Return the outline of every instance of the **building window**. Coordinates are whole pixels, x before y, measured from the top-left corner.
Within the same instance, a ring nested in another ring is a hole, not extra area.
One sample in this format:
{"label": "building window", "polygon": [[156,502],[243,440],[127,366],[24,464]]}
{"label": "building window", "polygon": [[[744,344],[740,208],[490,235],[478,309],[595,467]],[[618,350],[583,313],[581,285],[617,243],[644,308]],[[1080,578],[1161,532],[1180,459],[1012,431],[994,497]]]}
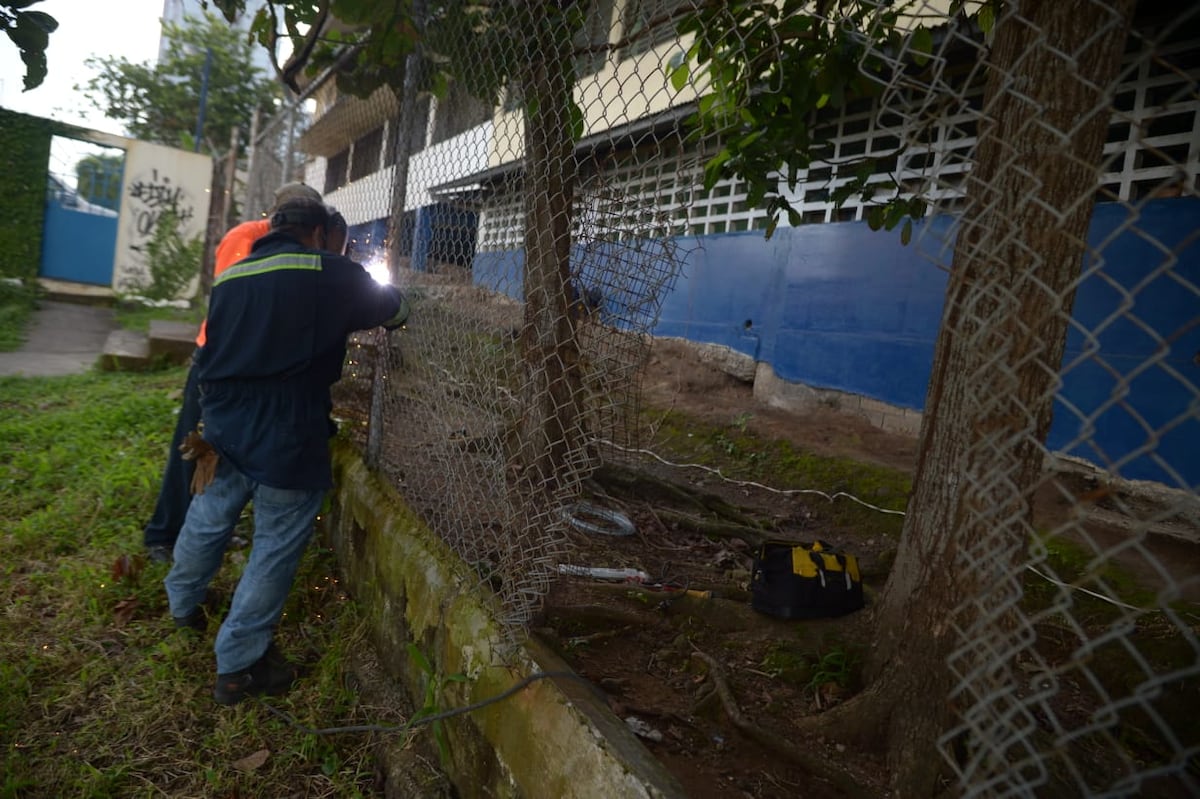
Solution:
{"label": "building window", "polygon": [[575,33],[574,46],[578,54],[575,61],[577,79],[587,77],[600,71],[607,61],[609,44],[613,18],[614,0],[598,0],[588,5],[588,14],[581,29]]}
{"label": "building window", "polygon": [[380,167],[380,159],[382,151],[383,135],[383,127],[381,126],[357,139],[354,144],[349,176],[351,182],[360,179],[377,171]]}
{"label": "building window", "polygon": [[504,112],[514,112],[522,109],[524,102],[521,85],[516,78],[510,78],[505,90],[502,108]]}
{"label": "building window", "polygon": [[324,192],[327,194],[345,185],[347,181],[347,173],[349,162],[349,147],[328,159],[325,175]]}
{"label": "building window", "polygon": [[434,118],[428,146],[435,145],[474,128],[491,120],[494,110],[490,102],[486,102],[472,95],[458,82],[452,82],[444,98],[438,98],[434,106]]}
{"label": "building window", "polygon": [[625,5],[623,36],[625,45],[621,52],[621,58],[630,58],[649,51],[659,45],[677,38],[676,27],[682,11],[693,7],[693,0],[630,0]]}

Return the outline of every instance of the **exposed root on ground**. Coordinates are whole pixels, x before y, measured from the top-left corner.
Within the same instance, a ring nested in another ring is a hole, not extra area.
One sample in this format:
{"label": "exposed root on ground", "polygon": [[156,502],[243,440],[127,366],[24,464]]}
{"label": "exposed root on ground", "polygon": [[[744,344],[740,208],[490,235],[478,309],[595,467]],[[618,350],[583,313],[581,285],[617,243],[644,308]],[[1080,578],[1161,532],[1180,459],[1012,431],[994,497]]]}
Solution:
{"label": "exposed root on ground", "polygon": [[727,716],[738,730],[774,754],[784,758],[813,775],[827,782],[849,797],[869,797],[875,795],[870,790],[823,758],[790,746],[777,735],[761,728],[744,716],[732,692],[722,666],[712,657],[696,650],[691,656],[702,661],[708,666],[708,676]]}
{"label": "exposed root on ground", "polygon": [[585,623],[607,623],[613,625],[643,629],[649,626],[659,626],[652,623],[648,624],[646,617],[635,612],[622,610],[602,605],[587,604],[589,605],[567,605],[555,606],[548,608],[549,615],[557,615],[570,620]]}

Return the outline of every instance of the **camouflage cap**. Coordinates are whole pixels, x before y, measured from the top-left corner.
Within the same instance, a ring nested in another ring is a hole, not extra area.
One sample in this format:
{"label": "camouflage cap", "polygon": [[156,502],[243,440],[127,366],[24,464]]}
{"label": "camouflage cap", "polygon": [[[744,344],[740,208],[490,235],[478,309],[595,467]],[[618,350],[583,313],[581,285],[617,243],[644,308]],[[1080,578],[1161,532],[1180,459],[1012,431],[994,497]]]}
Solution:
{"label": "camouflage cap", "polygon": [[279,204],[270,217],[270,227],[273,231],[281,228],[292,227],[306,230],[318,227],[326,227],[328,223],[328,211],[322,203],[316,202],[307,197],[294,197]]}
{"label": "camouflage cap", "polygon": [[274,206],[278,207],[289,200],[306,199],[319,203],[323,202],[321,194],[310,186],[301,182],[294,182],[285,184],[276,190],[274,197]]}

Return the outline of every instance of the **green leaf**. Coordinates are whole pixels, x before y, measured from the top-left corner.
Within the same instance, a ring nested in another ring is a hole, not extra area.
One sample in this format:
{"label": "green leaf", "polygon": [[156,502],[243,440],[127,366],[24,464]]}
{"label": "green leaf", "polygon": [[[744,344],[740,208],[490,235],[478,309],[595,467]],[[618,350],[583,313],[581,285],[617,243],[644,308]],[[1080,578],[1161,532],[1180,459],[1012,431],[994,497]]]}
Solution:
{"label": "green leaf", "polygon": [[985,36],[990,34],[995,24],[995,12],[993,6],[986,1],[981,8],[977,16],[977,22],[981,30]]}
{"label": "green leaf", "polygon": [[409,642],[406,647],[408,653],[417,665],[426,675],[430,675],[434,673],[433,667],[423,652],[413,643]]}
{"label": "green leaf", "polygon": [[708,189],[716,185],[716,181],[720,180],[722,174],[721,170],[725,167],[725,163],[733,157],[733,152],[727,148],[721,148],[721,151],[712,158],[708,163],[704,164],[704,188]]}
{"label": "green leaf", "polygon": [[738,148],[744,151],[748,149],[755,142],[759,139],[766,133],[766,129],[759,129],[741,138],[738,142]]}
{"label": "green leaf", "polygon": [[845,202],[850,197],[857,193],[858,189],[854,182],[849,182],[838,187],[831,193],[830,198],[835,207],[840,208]]}
{"label": "green leaf", "polygon": [[586,124],[586,119],[582,109],[573,99],[569,101],[568,108],[571,135],[573,140],[577,142],[581,140],[585,132]]}
{"label": "green leaf", "polygon": [[690,66],[686,61],[670,71],[669,75],[671,84],[676,91],[680,91],[687,85],[690,74]]}
{"label": "green leaf", "polygon": [[441,721],[431,723],[432,731],[436,743],[441,761],[444,764],[449,762],[450,754],[449,745],[444,726]]}
{"label": "green leaf", "polygon": [[38,86],[44,81],[47,71],[46,49],[49,43],[48,33],[58,27],[54,18],[40,12],[17,11],[14,26],[5,29],[6,34],[19,50],[21,59],[26,68],[23,78],[23,90],[28,91]]}
{"label": "green leaf", "polygon": [[[225,18],[227,22],[233,22],[244,9],[244,0],[211,0]],[[260,16],[266,12],[265,7],[258,12]]]}
{"label": "green leaf", "polygon": [[910,49],[913,54],[913,60],[918,65],[923,65],[928,61],[933,50],[933,42],[932,35],[929,29],[921,27],[914,31],[911,37],[910,44]]}
{"label": "green leaf", "polygon": [[898,199],[893,199],[884,206],[884,227],[889,231],[893,229],[906,217],[907,203]]}
{"label": "green leaf", "polygon": [[25,11],[21,16],[44,31],[48,34],[53,32],[58,28],[59,24],[55,18],[43,12],[37,11]]}
{"label": "green leaf", "polygon": [[7,31],[10,38],[22,51],[44,51],[49,43],[48,32],[29,17],[32,12],[20,12],[17,16],[15,27],[11,28]]}
{"label": "green leaf", "polygon": [[884,206],[873,206],[867,210],[865,217],[869,227],[873,231],[878,231],[883,227],[884,221]]}

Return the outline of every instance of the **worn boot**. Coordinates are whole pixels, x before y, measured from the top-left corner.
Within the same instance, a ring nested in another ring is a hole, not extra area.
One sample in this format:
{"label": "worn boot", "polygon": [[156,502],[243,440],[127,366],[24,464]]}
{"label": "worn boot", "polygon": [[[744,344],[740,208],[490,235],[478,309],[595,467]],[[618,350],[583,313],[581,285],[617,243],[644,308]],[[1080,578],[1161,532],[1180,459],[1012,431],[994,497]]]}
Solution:
{"label": "worn boot", "polygon": [[286,659],[278,650],[272,642],[259,660],[243,671],[225,674],[218,674],[213,694],[214,700],[223,705],[234,705],[252,696],[263,695],[279,695],[285,693],[300,675],[300,668]]}

